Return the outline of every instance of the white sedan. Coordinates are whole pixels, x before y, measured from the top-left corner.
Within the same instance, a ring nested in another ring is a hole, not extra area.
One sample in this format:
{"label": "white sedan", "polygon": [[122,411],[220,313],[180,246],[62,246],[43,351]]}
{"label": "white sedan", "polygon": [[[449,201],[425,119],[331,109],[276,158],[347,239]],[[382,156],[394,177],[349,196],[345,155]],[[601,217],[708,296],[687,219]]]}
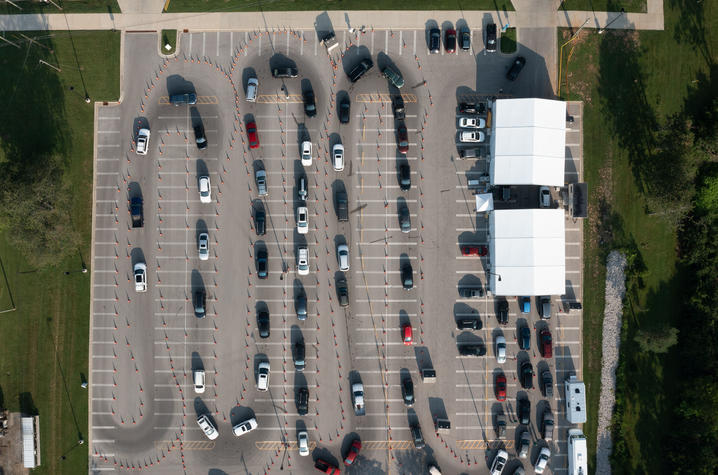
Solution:
{"label": "white sedan", "polygon": [[467,143],[473,143],[484,142],[485,138],[484,132],[480,131],[460,131],[460,142]]}
{"label": "white sedan", "polygon": [[139,262],[134,265],[135,288],[136,292],[147,292],[147,279],[146,274],[147,268],[145,263]]}
{"label": "white sedan", "polygon": [[309,141],[302,142],[302,147],[301,162],[303,166],[307,167],[312,165],[312,143]]}
{"label": "white sedan", "polygon": [[307,207],[297,207],[297,232],[300,234],[307,234],[309,229],[308,222],[308,211]]}
{"label": "white sedan", "polygon": [[298,275],[304,276],[309,274],[308,256],[308,247],[298,247],[298,256],[297,271]]}
{"label": "white sedan", "polygon": [[269,386],[270,366],[269,362],[262,362],[258,365],[257,388],[260,391],[267,391]]}
{"label": "white sedan", "polygon": [[255,418],[251,418],[247,420],[238,424],[233,427],[233,434],[238,437],[248,433],[257,428],[258,424]]}
{"label": "white sedan", "polygon": [[201,233],[198,238],[198,252],[200,260],[208,260],[209,256],[209,238],[208,233]]}
{"label": "white sedan", "polygon": [[332,155],[333,159],[333,169],[336,171],[344,171],[344,148],[342,144],[334,144]]}
{"label": "white sedan", "polygon": [[199,426],[204,432],[208,439],[213,440],[217,438],[219,434],[217,430],[211,421],[206,414],[204,414],[198,417],[197,422]]}
{"label": "white sedan", "polygon": [[496,347],[496,355],[497,363],[502,364],[506,362],[506,340],[504,336],[500,335],[497,336],[495,341]]}
{"label": "white sedan", "polygon": [[461,117],[459,120],[459,127],[464,128],[481,129],[485,128],[485,119],[477,117]]}
{"label": "white sedan", "polygon": [[201,394],[205,392],[205,370],[194,370],[193,373],[194,389],[196,394]]}
{"label": "white sedan", "polygon": [[200,202],[206,204],[211,202],[211,185],[209,176],[200,176],[199,179],[199,188]]}
{"label": "white sedan", "polygon": [[308,432],[303,430],[297,434],[297,441],[299,453],[300,456],[307,456],[309,455]]}
{"label": "white sedan", "polygon": [[340,244],[337,248],[337,256],[339,264],[340,271],[347,271],[350,269],[349,256],[349,247],[345,244]]}
{"label": "white sedan", "polygon": [[138,131],[136,152],[137,154],[146,155],[149,147],[150,135],[150,129],[143,128]]}
{"label": "white sedan", "polygon": [[550,449],[547,447],[543,447],[540,452],[536,461],[534,468],[534,472],[537,474],[542,474],[545,470],[551,455]]}

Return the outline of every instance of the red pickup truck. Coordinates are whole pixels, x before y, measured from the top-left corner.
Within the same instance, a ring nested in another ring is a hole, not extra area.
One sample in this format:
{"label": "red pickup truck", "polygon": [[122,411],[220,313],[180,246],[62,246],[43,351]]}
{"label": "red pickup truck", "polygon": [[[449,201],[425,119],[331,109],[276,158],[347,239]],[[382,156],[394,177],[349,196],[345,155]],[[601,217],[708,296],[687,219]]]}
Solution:
{"label": "red pickup truck", "polygon": [[320,471],[329,475],[340,475],[340,469],[332,464],[321,459],[318,459],[315,463],[315,468]]}

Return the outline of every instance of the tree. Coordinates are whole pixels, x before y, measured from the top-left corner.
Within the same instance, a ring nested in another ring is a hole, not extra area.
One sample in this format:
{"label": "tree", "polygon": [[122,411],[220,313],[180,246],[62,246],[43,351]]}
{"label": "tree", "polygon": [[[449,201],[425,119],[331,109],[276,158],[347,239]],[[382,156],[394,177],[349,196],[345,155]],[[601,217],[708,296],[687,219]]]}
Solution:
{"label": "tree", "polygon": [[634,340],[644,352],[663,353],[667,353],[669,349],[677,343],[679,331],[675,328],[667,326],[659,327],[660,328],[639,330],[634,338]]}

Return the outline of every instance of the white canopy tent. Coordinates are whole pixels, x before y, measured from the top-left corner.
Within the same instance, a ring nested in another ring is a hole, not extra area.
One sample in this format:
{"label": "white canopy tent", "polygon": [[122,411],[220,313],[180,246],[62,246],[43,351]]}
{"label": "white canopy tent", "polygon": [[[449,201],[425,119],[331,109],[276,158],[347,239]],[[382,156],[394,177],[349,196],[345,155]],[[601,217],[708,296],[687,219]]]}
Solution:
{"label": "white canopy tent", "polygon": [[490,269],[488,287],[494,295],[509,296],[564,295],[566,286],[565,279],[565,234],[564,211],[560,209],[512,209],[490,211],[489,222],[489,247]]}
{"label": "white canopy tent", "polygon": [[477,213],[490,211],[494,209],[493,195],[491,192],[486,194],[475,194],[476,210]]}
{"label": "white canopy tent", "polygon": [[492,185],[535,185],[564,186],[566,102],[532,98],[523,99],[499,99],[494,102],[492,113],[493,127],[490,144],[490,179]]}

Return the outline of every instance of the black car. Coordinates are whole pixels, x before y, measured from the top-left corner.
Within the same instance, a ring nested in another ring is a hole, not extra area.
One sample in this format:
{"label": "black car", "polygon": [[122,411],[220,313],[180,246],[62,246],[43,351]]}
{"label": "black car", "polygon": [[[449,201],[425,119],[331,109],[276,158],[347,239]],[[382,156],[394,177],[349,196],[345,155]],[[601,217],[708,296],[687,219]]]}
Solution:
{"label": "black car", "polygon": [[411,230],[411,225],[410,212],[408,207],[406,204],[402,204],[399,206],[398,213],[400,229],[402,233],[409,233]]}
{"label": "black car", "polygon": [[528,425],[530,421],[530,416],[531,404],[528,398],[522,398],[517,400],[517,412],[520,424]]}
{"label": "black car", "polygon": [[405,290],[409,290],[413,289],[413,269],[410,263],[406,261],[401,267],[401,278],[403,287]]}
{"label": "black car", "polygon": [[463,102],[459,104],[459,112],[462,114],[476,114],[477,112],[476,104],[474,103]]}
{"label": "black car", "polygon": [[397,129],[397,144],[399,152],[403,154],[407,154],[409,149],[408,132],[406,126],[401,122]]}
{"label": "black car", "polygon": [[143,199],[140,197],[132,197],[130,204],[130,213],[132,221],[132,228],[142,228],[144,223],[143,210]]}
{"label": "black car", "polygon": [[264,235],[266,231],[266,215],[263,207],[255,209],[254,217],[255,221],[255,231],[258,236]]}
{"label": "black car", "polygon": [[306,295],[302,290],[297,296],[295,300],[295,307],[297,319],[301,321],[306,320],[307,316],[307,299]]}
{"label": "black car", "polygon": [[421,429],[419,425],[411,425],[410,428],[411,435],[414,443],[415,448],[420,449],[425,448],[425,443]]}
{"label": "black car", "polygon": [[337,280],[336,284],[336,288],[339,305],[346,308],[349,304],[349,298],[348,287],[347,283],[346,278],[342,277]]}
{"label": "black car", "polygon": [[533,389],[533,369],[530,361],[525,361],[521,366],[520,378],[521,382],[521,386],[525,389]]}
{"label": "black car", "polygon": [[303,98],[305,114],[309,117],[313,117],[316,116],[317,111],[315,102],[315,98],[314,94],[312,90],[307,90],[303,92]]}
{"label": "black car", "polygon": [[272,76],[275,78],[294,78],[298,76],[298,72],[297,68],[293,67],[286,67],[282,68],[276,68],[272,70]]}
{"label": "black car", "polygon": [[256,252],[256,264],[257,276],[261,279],[266,279],[268,275],[268,254],[266,250],[263,249]]}
{"label": "black car", "polygon": [[553,398],[553,380],[551,372],[547,369],[541,373],[541,385],[544,396],[549,398]]}
{"label": "black car", "polygon": [[392,109],[395,120],[403,120],[405,117],[405,107],[404,103],[403,98],[400,94],[392,95]]}
{"label": "black car", "polygon": [[459,43],[462,50],[469,50],[471,46],[471,36],[470,31],[468,27],[461,27],[459,34]]}
{"label": "black car", "polygon": [[414,394],[413,384],[412,380],[410,376],[407,376],[402,379],[401,383],[402,391],[402,395],[405,406],[409,407],[413,406],[415,401]]}
{"label": "black car", "polygon": [[363,75],[373,67],[373,63],[371,59],[365,57],[358,65],[353,68],[349,74],[350,81],[353,83],[358,81]]}
{"label": "black car", "polygon": [[511,66],[506,75],[506,78],[510,81],[515,81],[524,67],[526,62],[525,58],[519,55],[513,62]]}
{"label": "black car", "polygon": [[270,335],[270,321],[269,312],[265,310],[260,310],[257,315],[257,324],[260,338],[268,338]]}
{"label": "black car", "polygon": [[486,50],[490,52],[495,52],[497,49],[497,27],[495,23],[491,23],[486,25]]}
{"label": "black car", "polygon": [[338,111],[340,123],[344,124],[349,123],[350,119],[350,99],[347,94],[338,105]]}
{"label": "black car", "polygon": [[296,371],[303,372],[305,368],[305,345],[303,341],[299,339],[294,345],[293,360]]}
{"label": "black car", "polygon": [[508,325],[508,315],[509,305],[506,299],[500,299],[497,304],[497,319],[499,324],[504,325]]}
{"label": "black car", "polygon": [[522,326],[519,331],[519,346],[521,350],[530,350],[531,342],[531,332],[529,326]]}
{"label": "black car", "polygon": [[430,53],[435,54],[440,52],[441,36],[441,31],[437,28],[432,28],[429,32],[429,47]]}
{"label": "black car", "polygon": [[297,397],[296,401],[297,411],[300,416],[306,415],[308,412],[308,404],[309,392],[306,387],[301,387],[297,392]]}
{"label": "black car", "polygon": [[407,191],[411,188],[410,167],[407,163],[402,163],[399,167],[399,186],[402,191]]}
{"label": "black car", "polygon": [[460,355],[465,356],[484,356],[486,353],[486,347],[482,344],[465,344],[463,345],[457,345],[458,351]]}
{"label": "black car", "polygon": [[206,149],[208,145],[205,134],[204,127],[200,124],[198,124],[193,127],[195,136],[195,140],[197,148],[201,150]]}
{"label": "black car", "polygon": [[463,319],[456,320],[456,328],[460,330],[478,330],[482,328],[482,324],[481,320],[472,318],[467,318]]}
{"label": "black car", "polygon": [[460,297],[465,298],[478,298],[483,296],[484,292],[483,287],[463,287],[459,289],[459,293]]}
{"label": "black car", "polygon": [[194,310],[196,318],[205,318],[206,314],[206,293],[205,288],[194,290],[193,298]]}

